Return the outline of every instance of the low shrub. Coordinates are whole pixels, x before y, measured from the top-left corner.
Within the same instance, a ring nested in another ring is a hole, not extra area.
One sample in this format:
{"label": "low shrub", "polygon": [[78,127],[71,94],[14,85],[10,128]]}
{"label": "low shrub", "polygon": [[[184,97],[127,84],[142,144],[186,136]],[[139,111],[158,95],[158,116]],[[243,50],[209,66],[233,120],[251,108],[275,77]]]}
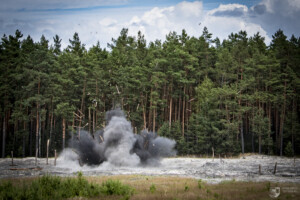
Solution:
{"label": "low shrub", "polygon": [[199,179],[198,182],[198,187],[199,189],[203,189],[204,187],[204,185],[201,179]]}
{"label": "low shrub", "polygon": [[188,191],[189,190],[189,186],[185,183],[185,186],[184,191]]}
{"label": "low shrub", "polygon": [[100,189],[101,193],[108,195],[115,195],[130,196],[134,193],[134,189],[131,187],[127,185],[122,184],[120,181],[116,180],[107,180],[106,182],[102,183],[102,185]]}
{"label": "low shrub", "polygon": [[156,189],[156,186],[153,184],[151,184],[150,189],[150,191],[152,194],[155,193]]}

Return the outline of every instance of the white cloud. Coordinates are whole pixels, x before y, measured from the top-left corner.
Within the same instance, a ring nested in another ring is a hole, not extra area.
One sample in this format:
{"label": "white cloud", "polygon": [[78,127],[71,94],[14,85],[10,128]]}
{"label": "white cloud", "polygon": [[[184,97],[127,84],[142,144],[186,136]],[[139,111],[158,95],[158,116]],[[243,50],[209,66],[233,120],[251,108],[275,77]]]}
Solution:
{"label": "white cloud", "polygon": [[203,6],[202,2],[197,1],[193,2],[187,2],[185,1],[180,3],[175,6],[175,12],[179,14],[181,15],[179,16],[190,17],[200,17],[203,11]]}
{"label": "white cloud", "polygon": [[266,42],[269,43],[271,40],[266,31],[259,25],[254,23],[248,22],[240,18],[224,17],[219,17],[207,15],[204,20],[203,22],[203,26],[206,26],[210,32],[214,34],[215,38],[217,36],[222,40],[227,39],[229,34],[234,33],[236,33],[242,30],[247,32],[248,36],[252,36],[258,32],[264,37]]}
{"label": "white cloud", "polygon": [[[300,28],[298,21],[300,18],[300,1],[292,0],[263,0],[249,9],[246,5],[236,4],[231,4],[221,5],[215,9],[209,11],[205,10],[205,5],[200,1],[188,2],[184,1],[172,6],[162,7],[118,7],[87,11],[59,13],[53,12],[19,12],[6,10],[5,12],[0,12],[0,34],[13,34],[16,29],[20,29],[25,35],[30,34],[37,42],[43,33],[51,42],[53,35],[58,34],[62,39],[62,46],[66,47],[75,32],[78,32],[81,40],[88,48],[100,41],[102,47],[106,47],[106,43],[111,43],[111,38],[117,38],[122,28],[129,28],[129,35],[136,35],[139,30],[144,34],[147,41],[153,41],[156,39],[164,40],[166,35],[171,31],[176,31],[179,35],[184,28],[189,35],[198,37],[201,35],[204,26],[208,27],[209,32],[213,33],[213,37],[218,37],[225,40],[231,32],[236,33],[242,30],[246,30],[249,37],[258,32],[266,38],[266,42],[269,42],[272,34],[280,28],[289,34],[293,33],[299,36]],[[80,1],[78,0],[74,1],[68,0],[64,1],[56,0],[49,1],[35,0],[29,0],[33,5],[24,5],[23,0],[7,1],[9,0],[1,0],[8,3],[6,6],[17,10],[22,8],[31,9],[46,9],[77,7],[83,6],[84,7],[103,5],[120,5],[127,0],[111,0],[107,1],[101,0]],[[17,3],[14,7],[12,2]],[[3,5],[0,10],[4,10]]]}
{"label": "white cloud", "polygon": [[[222,40],[227,38],[232,33],[236,33],[242,30],[247,32],[248,36],[252,36],[258,32],[264,37],[266,42],[268,43],[272,40],[267,34],[266,30],[262,26],[257,23],[251,22],[249,15],[249,10],[247,6],[238,4],[227,4],[225,5],[221,4],[218,8],[208,11],[204,19],[202,24],[207,27],[209,31]],[[252,12],[254,12],[253,9],[252,7]]]}
{"label": "white cloud", "polygon": [[193,2],[185,2],[185,1],[173,6],[161,8],[156,7],[146,12],[140,16],[133,16],[129,23],[125,24],[129,29],[129,33],[135,35],[140,30],[145,36],[148,41],[153,41],[156,39],[164,40],[166,35],[171,31],[175,31],[179,34],[181,33],[182,29],[186,29],[187,33],[194,35],[198,33],[199,35],[199,28],[198,24],[200,19],[203,14],[203,7],[202,2],[197,1]]}
{"label": "white cloud", "polygon": [[281,15],[291,15],[299,13],[300,9],[300,1],[298,0],[263,0],[258,4],[266,6],[268,12],[271,13],[275,13]]}
{"label": "white cloud", "polygon": [[110,18],[105,18],[99,21],[99,23],[100,25],[105,26],[107,27],[116,25],[117,24],[117,20]]}
{"label": "white cloud", "polygon": [[0,10],[17,10],[21,9],[28,10],[36,9],[40,10],[41,9],[61,9],[80,8],[84,8],[98,6],[104,6],[119,5],[126,4],[128,0],[89,0],[85,1],[81,0],[1,0],[1,6]]}
{"label": "white cloud", "polygon": [[293,8],[296,10],[300,10],[300,1],[298,0],[288,0],[288,4]]}
{"label": "white cloud", "polygon": [[220,16],[225,16],[238,17],[243,15],[248,12],[248,7],[244,5],[238,4],[229,4],[223,5],[222,3],[219,7],[208,12],[209,15]]}
{"label": "white cloud", "polygon": [[259,24],[268,32],[268,35],[273,35],[278,29],[282,29],[287,36],[291,36],[293,33],[299,36],[300,30],[300,25],[299,21],[300,17],[300,0],[262,0],[259,4],[254,6],[249,9],[249,14],[251,22]]}

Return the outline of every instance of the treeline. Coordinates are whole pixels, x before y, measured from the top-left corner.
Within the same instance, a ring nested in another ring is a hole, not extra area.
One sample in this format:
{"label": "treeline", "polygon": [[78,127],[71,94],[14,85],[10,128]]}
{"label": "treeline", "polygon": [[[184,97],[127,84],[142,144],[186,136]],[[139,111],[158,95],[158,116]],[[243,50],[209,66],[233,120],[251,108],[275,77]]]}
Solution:
{"label": "treeline", "polygon": [[55,149],[60,150],[66,147],[69,138],[80,139],[80,130],[88,130],[92,135],[96,131],[105,127],[105,112],[119,105],[125,112],[133,127],[133,131],[137,133],[143,129],[156,132],[160,135],[175,139],[177,143],[176,148],[180,154],[214,154],[232,154],[248,152],[290,156],[300,153],[299,94],[300,39],[293,36],[288,40],[281,29],[274,34],[270,46],[266,45],[263,37],[258,33],[249,37],[245,31],[229,35],[222,43],[218,38],[214,39],[205,27],[200,37],[191,37],[183,30],[181,34],[170,32],[164,42],[157,40],[148,44],[141,33],[134,37],[128,35],[128,29],[123,29],[117,39],[113,39],[108,51],[100,47],[99,42],[87,50],[76,32],[66,48],[61,50],[61,38],[56,35],[53,39],[53,46],[43,35],[38,43],[29,36],[25,38],[18,29],[14,35],[3,36],[0,45],[0,109],[2,158],[8,156],[12,150],[16,156],[34,156],[37,151],[39,156],[45,156],[47,139],[50,139],[50,155]]}

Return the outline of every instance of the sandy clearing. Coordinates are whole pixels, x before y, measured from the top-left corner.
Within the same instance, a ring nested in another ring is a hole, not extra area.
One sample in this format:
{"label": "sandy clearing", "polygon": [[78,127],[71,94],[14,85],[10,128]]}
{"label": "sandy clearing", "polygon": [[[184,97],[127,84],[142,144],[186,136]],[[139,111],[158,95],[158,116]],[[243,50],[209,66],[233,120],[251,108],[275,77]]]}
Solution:
{"label": "sandy clearing", "polygon": [[[271,156],[251,155],[244,158],[224,159],[198,158],[166,158],[161,160],[160,164],[156,163],[156,166],[138,166],[134,167],[120,166],[115,166],[108,163],[104,163],[99,166],[80,166],[76,160],[70,160],[63,157],[58,158],[57,162],[57,166],[54,166],[54,158],[49,159],[49,165],[46,165],[46,159],[40,157],[36,166],[35,163],[35,158],[31,157],[20,159],[14,159],[14,164],[17,166],[11,166],[11,158],[0,159],[0,178],[12,178],[38,176],[49,174],[63,176],[74,176],[78,171],[82,171],[84,175],[89,176],[114,175],[140,174],[144,175],[189,177],[197,179],[202,179],[210,183],[217,183],[221,181],[234,179],[238,181],[259,181],[282,182],[293,182],[300,183],[300,159],[292,159],[283,157]],[[276,161],[277,163],[277,170],[275,176],[273,173]],[[261,165],[261,174],[259,174],[259,165]]]}

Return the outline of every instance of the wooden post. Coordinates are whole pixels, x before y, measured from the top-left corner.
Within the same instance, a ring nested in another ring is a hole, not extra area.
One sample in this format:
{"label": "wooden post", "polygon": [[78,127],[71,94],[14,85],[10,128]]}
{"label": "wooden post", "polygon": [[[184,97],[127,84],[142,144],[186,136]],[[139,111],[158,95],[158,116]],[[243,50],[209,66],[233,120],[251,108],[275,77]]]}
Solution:
{"label": "wooden post", "polygon": [[49,144],[50,140],[48,138],[47,143],[47,158],[46,163],[48,166],[48,162],[49,148]]}
{"label": "wooden post", "polygon": [[277,166],[277,162],[276,162],[274,167],[274,171],[273,174],[275,175],[276,174]]}
{"label": "wooden post", "polygon": [[294,158],[294,167],[295,165],[295,156]]}
{"label": "wooden post", "polygon": [[13,151],[11,151],[11,153],[12,161],[11,166],[14,166],[13,159]]}
{"label": "wooden post", "polygon": [[259,175],[261,175],[261,165],[259,165]]}
{"label": "wooden post", "polygon": [[214,160],[214,148],[212,146],[212,152],[213,162]]}
{"label": "wooden post", "polygon": [[298,169],[296,166],[295,156],[294,158],[294,165],[295,173],[295,177],[297,177],[297,173]]}
{"label": "wooden post", "polygon": [[35,161],[35,165],[37,165],[37,160],[38,152],[38,148],[36,148],[36,152]]}
{"label": "wooden post", "polygon": [[56,162],[57,156],[56,149],[55,151],[55,155],[54,166],[56,166]]}

